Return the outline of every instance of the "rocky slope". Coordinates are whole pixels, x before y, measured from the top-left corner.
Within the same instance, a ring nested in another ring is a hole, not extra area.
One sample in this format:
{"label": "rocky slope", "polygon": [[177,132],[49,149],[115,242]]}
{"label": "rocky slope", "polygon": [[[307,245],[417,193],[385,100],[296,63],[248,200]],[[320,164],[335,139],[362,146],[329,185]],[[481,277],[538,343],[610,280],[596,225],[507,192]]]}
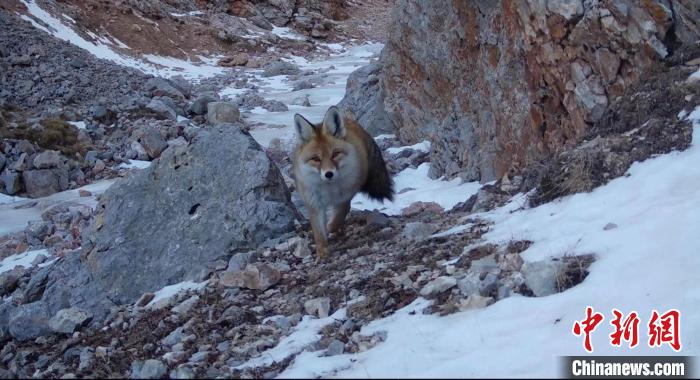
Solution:
{"label": "rocky slope", "polygon": [[[69,1],[28,1],[12,0],[0,3],[0,7],[13,12],[27,13],[26,8],[35,4],[64,20],[69,20],[86,39],[115,44],[124,53],[137,56],[146,54],[179,58],[200,62],[202,56],[206,57],[220,55],[231,58],[240,54],[262,56],[269,54],[268,50],[293,48],[306,51],[313,50],[316,42],[345,40],[350,36],[364,38],[362,32],[353,30],[345,25],[348,15],[348,3],[344,0],[325,1],[311,0],[258,1],[201,1],[189,0],[167,1],[160,0],[107,2],[91,0]],[[287,32],[285,28],[300,33],[301,37],[294,40],[280,38]],[[253,59],[247,62],[240,59],[232,65],[259,65],[261,61]]]}
{"label": "rocky slope", "polygon": [[373,104],[358,104],[353,108],[361,113],[370,108],[382,130],[395,128],[403,143],[413,143],[426,139],[432,141],[431,166],[433,176],[458,176],[467,180],[491,181],[511,171],[521,172],[539,161],[579,142],[601,119],[609,106],[668,58],[694,45],[700,36],[697,14],[699,9],[696,1],[579,1],[467,1],[459,2],[402,0],[395,5],[386,45],[376,72],[379,79],[376,92],[384,96],[372,99]]}

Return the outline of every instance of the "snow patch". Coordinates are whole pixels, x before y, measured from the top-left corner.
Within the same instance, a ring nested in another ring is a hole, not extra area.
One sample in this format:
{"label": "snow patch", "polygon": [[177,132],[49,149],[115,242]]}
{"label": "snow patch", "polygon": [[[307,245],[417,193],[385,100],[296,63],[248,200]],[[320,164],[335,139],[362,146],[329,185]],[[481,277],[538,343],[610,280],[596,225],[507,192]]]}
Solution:
{"label": "snow patch", "polygon": [[183,291],[192,290],[199,290],[204,288],[209,280],[198,283],[191,281],[186,281],[164,287],[154,293],[154,297],[146,306],[147,308],[154,305],[160,301],[168,299],[174,296]]}
{"label": "snow patch", "polygon": [[346,309],[342,308],[326,318],[317,318],[307,315],[302,319],[289,336],[285,337],[274,347],[264,352],[259,356],[251,359],[234,369],[240,369],[251,368],[266,366],[276,362],[280,362],[303,351],[306,347],[320,340],[321,338],[320,330],[326,326],[338,321],[342,321],[346,319]]}
{"label": "snow patch", "polygon": [[[70,201],[94,207],[97,202],[95,197],[105,191],[115,180],[112,179],[95,182],[77,189],[69,190],[53,194],[43,198],[27,199],[17,197],[10,199],[4,197],[0,197],[0,236],[15,232],[22,231],[26,226],[28,222],[41,220],[41,214],[49,207],[63,202]],[[92,193],[92,196],[86,197],[80,197],[79,190],[86,190]],[[9,203],[3,203],[2,200],[13,201]]]}
{"label": "snow patch", "polygon": [[394,134],[381,134],[373,138],[377,141],[379,141],[387,139],[396,139],[396,135]]}
{"label": "snow patch", "polygon": [[8,272],[19,266],[26,268],[30,268],[33,261],[40,255],[49,256],[47,249],[38,249],[40,250],[35,250],[17,254],[7,257],[0,262],[0,273]]}
{"label": "snow patch", "polygon": [[68,121],[68,123],[74,126],[79,129],[86,129],[86,123],[83,121]]}
{"label": "snow patch", "polygon": [[28,198],[24,198],[22,197],[9,195],[0,193],[0,205],[9,204],[25,200],[29,199]]}
{"label": "snow patch", "polygon": [[152,161],[139,160],[135,160],[131,159],[133,160],[129,160],[129,163],[121,163],[118,168],[133,169],[145,169],[149,167],[152,163]]}
{"label": "snow patch", "polygon": [[352,200],[352,207],[359,210],[371,210],[376,209],[388,215],[400,215],[402,210],[416,201],[431,202],[436,202],[447,211],[451,209],[457,204],[466,200],[477,192],[482,186],[477,182],[469,182],[463,183],[461,179],[457,178],[449,181],[441,179],[433,180],[428,175],[430,163],[424,163],[416,168],[406,168],[394,177],[394,181],[396,193],[394,203],[380,202],[370,199],[363,194],[359,194]]}
{"label": "snow patch", "polygon": [[234,98],[243,94],[249,90],[248,88],[237,88],[234,86],[224,87],[219,93],[220,98],[227,98],[225,97]]}
{"label": "snow patch", "polygon": [[291,29],[287,27],[281,27],[273,26],[271,33],[274,34],[279,37],[292,40],[304,40],[307,38],[303,36],[302,36],[295,32]]}
{"label": "snow patch", "polygon": [[149,62],[155,64],[160,67],[157,71],[162,76],[170,77],[180,75],[188,79],[195,79],[208,77],[212,77],[216,75],[222,74],[226,71],[223,67],[216,66],[217,57],[198,57],[202,62],[201,64],[170,57],[166,57],[148,54],[142,57]]}
{"label": "snow patch", "polygon": [[443,237],[455,234],[461,233],[467,230],[473,226],[475,224],[471,223],[466,223],[468,224],[454,226],[444,231],[431,235],[431,238]]}
{"label": "snow patch", "polygon": [[430,152],[431,145],[429,141],[424,141],[413,145],[397,147],[392,147],[387,149],[387,152],[391,154],[397,154],[405,150],[410,149],[416,150],[421,152],[428,153]]}
{"label": "snow patch", "polygon": [[189,11],[191,12],[179,13],[171,13],[172,16],[177,17],[196,16],[203,15],[203,12],[201,11]]}

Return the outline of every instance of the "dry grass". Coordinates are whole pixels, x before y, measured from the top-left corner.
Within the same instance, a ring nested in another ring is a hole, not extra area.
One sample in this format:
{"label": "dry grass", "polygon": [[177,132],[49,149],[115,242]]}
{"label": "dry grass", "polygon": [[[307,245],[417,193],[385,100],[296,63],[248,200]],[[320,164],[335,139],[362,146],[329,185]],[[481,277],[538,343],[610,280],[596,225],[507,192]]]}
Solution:
{"label": "dry grass", "polygon": [[80,143],[78,137],[78,129],[74,126],[60,119],[43,119],[37,125],[27,123],[23,121],[11,124],[7,122],[8,117],[6,112],[0,119],[0,138],[6,139],[27,140],[38,145],[44,149],[56,150],[68,156],[73,156],[77,153],[85,154],[89,147]]}
{"label": "dry grass", "polygon": [[585,279],[589,273],[588,268],[595,260],[595,256],[592,254],[586,254],[582,255],[567,255],[562,258],[562,260],[566,266],[565,270],[557,276],[556,281],[557,291],[562,292],[565,290],[577,285]]}

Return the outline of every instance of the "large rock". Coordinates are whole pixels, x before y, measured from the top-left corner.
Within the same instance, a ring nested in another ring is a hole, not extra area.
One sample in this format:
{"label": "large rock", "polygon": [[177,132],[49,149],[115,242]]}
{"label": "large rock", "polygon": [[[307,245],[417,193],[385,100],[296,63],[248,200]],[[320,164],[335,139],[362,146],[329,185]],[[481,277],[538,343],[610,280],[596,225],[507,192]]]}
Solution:
{"label": "large rock", "polygon": [[268,77],[283,75],[295,75],[300,73],[301,71],[299,67],[293,63],[280,60],[270,62],[270,63],[266,65],[264,70],[261,76]]}
{"label": "large rock", "polygon": [[556,293],[561,290],[565,273],[566,265],[561,261],[544,260],[535,262],[527,262],[522,267],[522,272],[525,278],[525,284],[531,289],[535,296],[542,297]]}
{"label": "large rock", "polygon": [[227,287],[239,287],[257,290],[266,290],[279,282],[281,278],[281,274],[279,271],[265,263],[256,263],[252,264],[248,264],[244,270],[229,272],[224,272],[221,276],[220,282]]}
{"label": "large rock", "polygon": [[238,108],[235,104],[228,102],[211,102],[207,104],[207,121],[214,125],[225,123],[237,123],[240,119],[240,112]]}
{"label": "large rock", "polygon": [[9,332],[12,337],[20,341],[30,340],[50,333],[49,322],[49,312],[47,306],[44,302],[40,301],[21,305],[10,311],[9,320]]}
{"label": "large rock", "polygon": [[457,285],[457,281],[455,278],[447,276],[440,276],[425,285],[420,291],[420,295],[426,298],[433,298],[441,293],[446,291]]}
{"label": "large rock", "polygon": [[172,98],[179,99],[183,99],[186,97],[181,90],[176,87],[178,87],[177,83],[168,80],[160,77],[155,77],[157,78],[152,78],[147,81],[145,86],[148,91],[150,91],[153,96],[168,96]]}
{"label": "large rock", "polygon": [[27,196],[34,198],[46,196],[67,189],[69,185],[69,175],[66,168],[56,168],[52,169],[41,169],[25,171],[23,173],[23,180]]}
{"label": "large rock", "polygon": [[320,318],[324,318],[329,316],[331,308],[331,302],[330,298],[326,297],[320,297],[309,300],[304,303],[304,309],[306,312],[308,314],[316,316]]}
{"label": "large rock", "polygon": [[168,105],[161,99],[153,99],[146,105],[146,109],[152,113],[159,118],[166,119],[176,120],[177,114],[175,110]]}
{"label": "large rock", "polygon": [[381,65],[375,62],[362,67],[350,74],[347,81],[346,90],[346,95],[338,105],[343,110],[354,117],[373,137],[382,134],[394,134],[396,131],[396,127],[384,108],[385,91],[381,81]]}
{"label": "large rock", "polygon": [[188,112],[197,115],[202,115],[207,114],[208,104],[216,101],[218,99],[211,95],[207,94],[201,94],[188,108]]}
{"label": "large rock", "polygon": [[[386,44],[380,59],[384,109],[397,127],[402,143],[415,143],[428,139],[432,142],[431,175],[488,181],[500,178],[511,169],[519,170],[581,140],[592,125],[599,121],[610,103],[642,79],[674,51],[694,44],[700,37],[697,14],[700,9],[700,2],[689,0],[546,1],[540,0],[506,1],[440,1],[400,0],[395,3]],[[359,98],[365,87],[350,87],[346,99]]]}
{"label": "large rock", "polygon": [[93,225],[83,237],[83,250],[92,275],[110,293],[110,299],[122,303],[135,301],[142,293],[155,291],[167,285],[187,280],[200,281],[215,268],[218,260],[226,260],[234,252],[252,249],[264,241],[293,229],[296,213],[280,172],[269,160],[264,152],[251,136],[235,128],[223,127],[200,132],[188,146],[173,147],[165,151],[159,160],[148,168],[116,183],[104,193],[97,208],[103,210],[97,216]]}
{"label": "large rock", "polygon": [[47,150],[40,153],[35,156],[33,162],[33,166],[38,169],[44,169],[51,168],[59,166],[62,162],[61,156],[58,151],[51,150]]}
{"label": "large rock", "polygon": [[78,308],[93,316],[93,321],[102,321],[108,313],[111,307],[116,305],[108,298],[105,290],[99,282],[94,280],[89,267],[80,259],[80,251],[67,254],[52,265],[43,268],[31,278],[25,291],[25,302],[34,302],[39,300],[47,306],[49,316],[55,315],[61,310],[73,307]]}
{"label": "large rock", "polygon": [[167,371],[167,367],[161,361],[153,359],[142,361],[134,361],[132,365],[130,377],[132,379],[158,379],[163,378]]}
{"label": "large rock", "polygon": [[54,332],[71,334],[79,328],[83,326],[92,319],[92,315],[88,312],[74,307],[60,310],[49,320],[49,326]]}
{"label": "large rock", "polygon": [[10,300],[6,301],[0,302],[0,342],[3,342],[11,337],[9,330],[9,322],[10,314],[18,307],[11,302]]}
{"label": "large rock", "polygon": [[143,148],[146,152],[149,157],[153,159],[158,158],[161,154],[168,146],[167,142],[156,128],[147,128],[143,133],[139,141]]}
{"label": "large rock", "polygon": [[2,187],[2,191],[7,194],[12,195],[16,194],[22,190],[21,173],[5,168],[0,176],[0,180]]}

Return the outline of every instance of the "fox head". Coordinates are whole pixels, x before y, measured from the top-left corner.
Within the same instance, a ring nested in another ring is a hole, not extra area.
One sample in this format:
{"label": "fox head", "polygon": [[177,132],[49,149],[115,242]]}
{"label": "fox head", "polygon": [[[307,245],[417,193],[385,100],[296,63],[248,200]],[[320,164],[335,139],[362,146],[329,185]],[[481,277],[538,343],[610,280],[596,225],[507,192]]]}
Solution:
{"label": "fox head", "polygon": [[318,174],[323,182],[335,182],[344,168],[353,164],[346,158],[354,153],[354,147],[345,140],[347,132],[342,116],[338,108],[333,106],[326,112],[323,122],[319,124],[313,124],[299,114],[295,114],[294,119],[296,131],[302,144],[297,154],[296,160],[306,174]]}

